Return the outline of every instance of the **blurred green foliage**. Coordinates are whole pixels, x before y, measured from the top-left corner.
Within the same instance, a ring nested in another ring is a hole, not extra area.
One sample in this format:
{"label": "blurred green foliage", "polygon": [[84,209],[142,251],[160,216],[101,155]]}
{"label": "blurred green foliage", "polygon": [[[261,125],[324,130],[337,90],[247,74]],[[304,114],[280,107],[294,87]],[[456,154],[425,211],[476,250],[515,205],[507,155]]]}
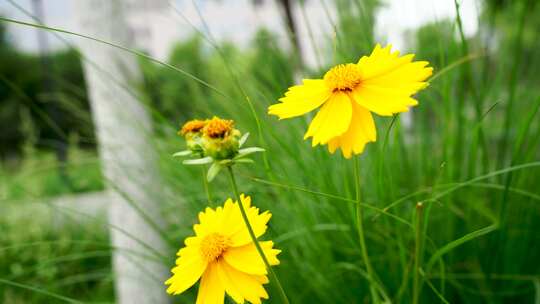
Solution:
{"label": "blurred green foliage", "polygon": [[[33,132],[36,140],[35,144],[42,149],[48,150],[55,149],[59,144],[66,143],[70,133],[77,136],[83,145],[92,146],[94,141],[94,136],[80,59],[76,51],[72,50],[59,51],[48,55],[49,69],[45,71],[41,58],[37,55],[24,53],[14,48],[7,37],[4,24],[0,24],[0,127],[2,131],[0,135],[0,155],[1,159],[17,157],[22,151],[22,147],[29,134],[23,132]],[[24,126],[32,125],[33,130],[27,129],[23,131]]]}
{"label": "blurred green foliage", "polygon": [[[2,204],[2,220],[0,220],[0,245],[0,267],[1,279],[22,282],[31,286],[47,286],[46,290],[52,293],[76,295],[77,299],[81,301],[109,301],[113,290],[112,278],[110,271],[110,254],[111,250],[108,237],[105,229],[105,220],[86,223],[82,227],[80,222],[71,220],[67,217],[45,206],[42,202],[19,201],[16,203]],[[43,293],[6,286],[5,282],[0,289],[0,300],[6,304],[29,303],[59,303],[48,295]]]}
{"label": "blurred green foliage", "polygon": [[[249,50],[240,50],[233,45],[226,42],[219,46],[217,50],[208,44],[204,45],[204,40],[199,36],[195,36],[185,41],[178,43],[172,50],[167,62],[174,66],[180,67],[185,71],[208,83],[219,83],[231,77],[231,73],[242,73],[249,74],[258,85],[261,94],[270,94],[274,98],[278,98],[281,90],[287,87],[292,81],[291,55],[283,51],[278,45],[276,36],[267,30],[261,29],[256,34]],[[179,77],[177,72],[156,63],[140,60],[144,78],[144,83],[142,92],[148,104],[161,117],[174,124],[180,124],[201,112],[210,115],[217,110],[212,103],[214,92],[203,85],[194,81]],[[236,63],[230,67],[223,65],[224,60]],[[233,87],[226,89],[234,93],[239,89]]]}
{"label": "blurred green foliage", "polygon": [[[170,69],[142,59],[140,62],[144,76],[144,91],[148,98],[148,103],[162,115],[170,119],[175,118],[181,118],[185,119],[193,114],[193,104],[208,97],[207,92],[197,83],[193,81],[179,81],[177,72]],[[178,43],[173,49],[168,62],[174,66],[182,67],[182,69],[202,79],[207,79],[209,73],[207,60],[205,60],[202,47],[202,43],[200,38],[192,38],[182,43]]]}

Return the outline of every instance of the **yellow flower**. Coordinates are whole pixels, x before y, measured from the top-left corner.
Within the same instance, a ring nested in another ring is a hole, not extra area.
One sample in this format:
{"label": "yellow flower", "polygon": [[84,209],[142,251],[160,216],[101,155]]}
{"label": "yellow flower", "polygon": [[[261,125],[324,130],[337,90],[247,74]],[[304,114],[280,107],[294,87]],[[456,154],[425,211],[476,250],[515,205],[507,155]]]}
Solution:
{"label": "yellow flower", "polygon": [[[170,294],[180,294],[192,286],[201,278],[196,304],[223,304],[225,292],[237,303],[243,303],[247,301],[251,303],[261,303],[261,298],[267,299],[268,295],[262,285],[268,283],[267,270],[262,259],[259,255],[246,227],[242,219],[238,203],[228,199],[223,206],[215,209],[209,208],[199,214],[200,223],[194,225],[195,236],[189,237],[185,240],[185,246],[178,251],[176,265],[172,270],[173,275],[164,283],[170,285],[166,291]],[[267,211],[259,214],[259,209],[251,205],[251,197],[241,194],[241,202],[246,210],[250,222],[257,237],[261,236],[265,233],[271,214]],[[260,244],[270,264],[275,265],[279,264],[277,257],[281,250],[273,249],[273,241],[262,241]]]}
{"label": "yellow flower", "polygon": [[413,61],[414,54],[399,57],[399,51],[391,52],[391,44],[384,48],[377,44],[371,55],[362,57],[358,63],[341,64],[332,68],[324,75],[323,79],[304,79],[303,84],[290,87],[278,104],[269,107],[269,114],[277,115],[281,119],[289,118],[302,115],[322,106],[312,121],[305,135],[304,140],[312,136],[312,147],[321,144],[328,144],[328,149],[332,154],[340,147],[345,158],[350,158],[352,154],[359,154],[363,152],[366,143],[376,141],[376,129],[371,112],[384,116],[389,116],[396,113],[408,111],[409,107],[417,105],[417,101],[411,96],[428,85],[425,81],[432,73],[432,69],[427,61]]}

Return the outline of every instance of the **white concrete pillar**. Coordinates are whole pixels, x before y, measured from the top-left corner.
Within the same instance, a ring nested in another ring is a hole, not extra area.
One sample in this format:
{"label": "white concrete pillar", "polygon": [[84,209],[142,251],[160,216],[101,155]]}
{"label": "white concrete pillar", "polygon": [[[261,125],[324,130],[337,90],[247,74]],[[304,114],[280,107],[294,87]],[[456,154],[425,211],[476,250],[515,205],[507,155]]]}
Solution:
{"label": "white concrete pillar", "polygon": [[[160,226],[160,182],[157,166],[157,155],[151,140],[151,120],[144,107],[133,95],[128,93],[119,83],[132,88],[135,93],[142,76],[135,57],[122,50],[86,39],[79,39],[80,50],[88,60],[101,68],[97,69],[91,64],[84,62],[84,69],[98,143],[103,172],[111,196],[108,214],[112,245],[120,250],[114,250],[112,262],[117,304],[151,303],[158,304],[169,302],[163,283],[169,275],[166,265],[160,262],[131,253],[136,252],[146,255],[154,255],[156,251],[165,255],[167,251],[166,243],[154,226]],[[124,17],[125,0],[78,0],[74,2],[75,15],[80,26],[78,32],[96,38],[115,43],[127,47],[133,47],[133,41]],[[150,226],[149,221],[157,224]]]}

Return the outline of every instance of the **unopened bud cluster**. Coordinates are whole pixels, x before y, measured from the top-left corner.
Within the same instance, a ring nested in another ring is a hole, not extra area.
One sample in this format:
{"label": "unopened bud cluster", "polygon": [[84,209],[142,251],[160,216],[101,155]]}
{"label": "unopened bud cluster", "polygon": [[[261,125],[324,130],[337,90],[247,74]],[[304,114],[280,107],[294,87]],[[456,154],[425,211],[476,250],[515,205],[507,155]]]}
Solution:
{"label": "unopened bud cluster", "polygon": [[184,160],[182,164],[189,165],[211,165],[208,169],[207,176],[208,181],[211,181],[223,168],[231,166],[237,163],[253,163],[253,161],[245,156],[259,152],[264,152],[265,150],[259,147],[254,147],[242,148],[243,144],[248,140],[249,132],[242,135],[240,131],[234,128],[234,121],[213,117],[212,119],[200,120],[191,120],[184,124],[178,134],[185,138],[187,146],[187,150],[177,152],[172,155],[176,157],[189,157],[189,159]]}
{"label": "unopened bud cluster", "polygon": [[179,132],[185,139],[189,150],[202,156],[209,156],[216,160],[230,159],[237,155],[239,150],[239,140],[241,135],[240,131],[234,128],[234,120],[229,120],[221,119],[215,116],[211,119],[201,120],[193,120],[186,122]]}

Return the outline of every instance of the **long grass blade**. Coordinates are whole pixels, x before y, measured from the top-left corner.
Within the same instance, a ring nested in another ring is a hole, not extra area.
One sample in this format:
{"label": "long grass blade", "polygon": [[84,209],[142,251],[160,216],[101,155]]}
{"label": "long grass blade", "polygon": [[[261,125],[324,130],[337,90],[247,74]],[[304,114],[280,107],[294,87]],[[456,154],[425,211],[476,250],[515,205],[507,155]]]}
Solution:
{"label": "long grass blade", "polygon": [[490,233],[494,231],[498,228],[498,224],[494,224],[467,234],[447,244],[434,253],[428,261],[426,268],[426,273],[428,273],[435,263],[439,259],[444,255],[459,246],[465,243]]}

